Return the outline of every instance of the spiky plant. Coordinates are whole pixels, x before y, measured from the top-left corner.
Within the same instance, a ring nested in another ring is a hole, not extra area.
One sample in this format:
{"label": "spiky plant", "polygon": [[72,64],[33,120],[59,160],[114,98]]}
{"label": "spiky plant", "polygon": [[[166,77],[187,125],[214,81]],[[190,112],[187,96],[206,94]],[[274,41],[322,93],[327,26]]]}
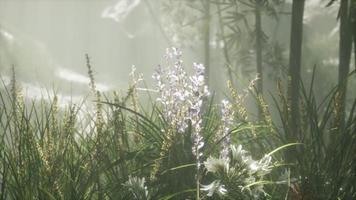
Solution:
{"label": "spiky plant", "polygon": [[[137,93],[142,76],[135,73],[131,74],[132,80],[126,94],[121,95],[117,92],[112,96],[97,91],[92,67],[88,56],[86,57],[92,97],[60,108],[58,104],[61,95],[47,94],[51,97],[37,100],[29,100],[21,95],[19,84],[13,84],[0,91],[0,132],[1,140],[0,153],[2,162],[0,164],[0,198],[5,199],[141,199],[193,199],[206,198],[206,193],[200,193],[201,181],[207,182],[212,174],[203,174],[202,161],[222,152],[221,159],[232,161],[229,151],[229,145],[237,141],[252,150],[258,150],[262,154],[275,147],[265,142],[269,135],[264,136],[264,142],[258,138],[260,133],[269,132],[268,123],[261,125],[250,120],[242,101],[246,93],[222,104],[223,108],[221,113],[212,98],[208,98],[208,91],[204,81],[204,66],[194,63],[194,72],[190,76],[184,69],[179,49],[172,48],[166,54],[167,64],[156,72],[154,78],[157,88],[157,98],[147,110],[141,106]],[[262,145],[248,145],[253,142]],[[220,185],[216,182],[214,187]]]}
{"label": "spiky plant", "polygon": [[215,180],[209,184],[202,187],[202,190],[207,192],[207,196],[212,197],[215,195],[214,199],[219,198],[217,197],[232,199],[258,199],[262,195],[266,195],[263,189],[263,185],[271,182],[264,180],[264,176],[270,173],[271,169],[273,168],[271,155],[266,154],[264,157],[257,161],[252,159],[252,157],[240,146],[231,146],[230,149],[229,156],[220,155],[220,158],[209,157],[204,163],[204,165],[208,173],[212,173],[215,178]]}
{"label": "spiky plant", "polygon": [[[296,149],[295,161],[290,167],[293,173],[295,181],[291,183],[289,194],[290,198],[303,199],[352,199],[356,197],[355,186],[356,179],[355,172],[356,161],[353,153],[356,149],[355,141],[356,125],[356,119],[355,115],[356,107],[356,98],[350,102],[350,108],[345,118],[345,127],[343,128],[338,125],[338,88],[336,87],[328,93],[328,95],[318,100],[313,88],[313,84],[315,80],[315,67],[309,89],[306,88],[303,83],[300,91],[301,97],[300,101],[302,110],[299,121],[301,125],[300,127],[301,131],[296,135],[297,141],[304,144]],[[283,92],[280,92],[280,101],[275,100],[278,109],[282,127],[278,131],[282,138],[290,130],[286,118],[289,114],[289,106]]]}

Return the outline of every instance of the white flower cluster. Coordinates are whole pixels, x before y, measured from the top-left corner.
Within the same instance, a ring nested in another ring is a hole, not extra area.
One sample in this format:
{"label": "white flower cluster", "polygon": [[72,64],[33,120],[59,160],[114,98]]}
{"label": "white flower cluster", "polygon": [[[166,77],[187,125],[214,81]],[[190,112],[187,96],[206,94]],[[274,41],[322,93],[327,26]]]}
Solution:
{"label": "white flower cluster", "polygon": [[196,156],[198,151],[204,144],[201,134],[200,136],[202,119],[202,109],[203,99],[209,95],[209,92],[204,80],[204,66],[201,64],[194,63],[194,73],[192,76],[188,76],[183,66],[183,62],[181,58],[182,53],[176,48],[168,48],[166,54],[167,66],[163,68],[160,65],[152,77],[156,82],[159,93],[159,97],[156,99],[163,105],[163,114],[166,121],[180,133],[184,133],[190,124],[192,128],[192,135],[194,144],[193,147],[193,152]]}
{"label": "white flower cluster", "polygon": [[214,180],[213,182],[207,185],[204,185],[201,189],[202,191],[206,191],[208,192],[207,195],[208,196],[210,197],[213,196],[214,193],[218,194],[220,196],[224,196],[227,192],[227,190],[226,190],[224,185],[223,184],[222,185],[220,180]]}
{"label": "white flower cluster", "polygon": [[142,81],[143,81],[143,74],[135,72],[137,71],[137,70],[135,65],[132,65],[131,72],[129,73],[130,79],[130,85],[136,88],[138,84]]}
{"label": "white flower cluster", "polygon": [[222,124],[222,125],[220,129],[221,133],[221,137],[223,137],[222,146],[221,157],[225,159],[228,159],[229,148],[231,143],[230,139],[231,139],[230,133],[230,129],[233,124],[234,116],[235,113],[234,112],[233,106],[230,102],[226,100],[222,100],[221,106],[222,106],[221,110],[222,116],[222,120],[221,118]]}
{"label": "white flower cluster", "polygon": [[145,178],[133,177],[130,176],[129,178],[123,185],[133,196],[136,199],[149,199],[149,193],[146,185],[145,184]]}
{"label": "white flower cluster", "polygon": [[202,186],[201,190],[208,192],[207,196],[211,196],[215,193],[219,195],[225,195],[229,189],[239,190],[242,196],[247,195],[251,197],[257,197],[264,193],[263,184],[256,184],[260,181],[262,181],[264,176],[271,172],[272,166],[272,159],[270,155],[265,155],[262,159],[258,160],[254,160],[249,154],[246,150],[242,149],[242,145],[234,146],[229,147],[231,151],[230,158],[224,158],[220,156],[220,158],[209,157],[204,163],[204,165],[208,172],[213,173],[217,179],[210,184]]}
{"label": "white flower cluster", "polygon": [[264,157],[257,161],[252,159],[252,158],[246,150],[242,149],[241,145],[236,146],[231,146],[231,154],[233,161],[238,161],[235,163],[241,166],[247,166],[250,175],[257,175],[261,177],[267,174],[271,171],[271,165],[272,157],[269,155],[264,155]]}

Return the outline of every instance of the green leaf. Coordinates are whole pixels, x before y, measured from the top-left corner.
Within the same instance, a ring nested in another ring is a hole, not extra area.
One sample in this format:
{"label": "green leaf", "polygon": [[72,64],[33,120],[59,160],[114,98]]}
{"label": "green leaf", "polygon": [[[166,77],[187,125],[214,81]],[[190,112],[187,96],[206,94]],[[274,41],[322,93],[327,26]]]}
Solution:
{"label": "green leaf", "polygon": [[283,145],[275,149],[266,155],[269,156],[270,156],[278,151],[282,150],[283,149],[291,146],[302,145],[302,143],[288,143],[290,144]]}

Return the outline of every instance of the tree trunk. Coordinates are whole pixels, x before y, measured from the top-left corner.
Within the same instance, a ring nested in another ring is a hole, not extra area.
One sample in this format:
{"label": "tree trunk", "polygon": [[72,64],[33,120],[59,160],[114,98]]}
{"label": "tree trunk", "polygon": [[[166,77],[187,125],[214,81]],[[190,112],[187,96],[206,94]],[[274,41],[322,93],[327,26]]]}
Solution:
{"label": "tree trunk", "polygon": [[[263,35],[261,21],[261,0],[256,0],[255,7],[255,28],[256,46],[255,44],[256,52],[256,69],[258,78],[257,83],[257,95],[263,95],[263,79],[262,60],[262,39]],[[260,106],[258,106],[258,119],[261,120],[262,116],[262,111]]]}
{"label": "tree trunk", "polygon": [[[286,134],[287,142],[296,142],[299,134],[299,126],[300,122],[299,117],[299,92],[301,75],[301,62],[302,48],[303,28],[303,24],[304,6],[305,0],[293,0],[292,11],[291,36],[290,48],[289,69],[289,84],[288,95],[290,111],[289,116],[288,122],[289,126],[289,130]],[[287,161],[290,162],[294,161],[296,151],[295,148],[289,148],[289,151],[287,151]]]}
{"label": "tree trunk", "polygon": [[351,24],[353,28],[352,30],[353,34],[354,50],[354,58],[355,72],[356,70],[356,3],[355,0],[351,6],[352,19]]}
{"label": "tree trunk", "polygon": [[337,99],[337,105],[338,103],[337,112],[337,124],[340,130],[344,129],[345,115],[346,94],[347,86],[347,78],[350,68],[350,63],[352,47],[351,21],[350,9],[349,5],[349,0],[341,0],[340,9],[340,28],[339,51],[339,66],[338,83],[339,87]]}
{"label": "tree trunk", "polygon": [[218,5],[217,3],[217,10],[219,22],[220,33],[221,35],[221,39],[223,42],[223,53],[225,60],[227,68],[227,76],[229,80],[232,85],[233,87],[234,85],[234,81],[232,73],[232,67],[229,54],[227,45],[227,41],[225,37],[225,34],[223,21],[222,10],[219,3]]}
{"label": "tree trunk", "polygon": [[205,79],[208,86],[209,86],[210,67],[210,2],[208,1],[206,1],[205,19],[205,23],[204,42],[204,56],[205,64],[204,62],[205,70]]}

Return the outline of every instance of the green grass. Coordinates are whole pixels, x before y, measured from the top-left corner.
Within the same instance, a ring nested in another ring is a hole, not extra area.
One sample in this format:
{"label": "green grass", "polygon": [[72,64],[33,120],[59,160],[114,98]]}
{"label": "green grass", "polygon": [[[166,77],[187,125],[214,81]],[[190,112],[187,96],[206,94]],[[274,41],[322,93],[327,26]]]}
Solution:
{"label": "green grass", "polygon": [[[69,104],[64,108],[59,108],[56,94],[49,99],[29,100],[24,97],[14,75],[11,84],[0,91],[0,199],[168,199],[330,199],[356,199],[356,164],[355,159],[356,145],[355,136],[356,122],[355,118],[356,100],[347,115],[345,128],[341,129],[334,123],[337,113],[336,89],[320,103],[316,102],[313,92],[303,88],[301,92],[303,109],[301,117],[302,127],[295,144],[286,144],[285,133],[289,130],[286,119],[288,108],[286,97],[280,94],[280,100],[274,99],[281,120],[273,119],[265,100],[251,92],[262,112],[262,119],[258,121],[249,119],[249,113],[244,104],[244,93],[239,94],[230,84],[230,102],[234,111],[233,122],[226,135],[221,134],[223,124],[219,106],[212,96],[203,101],[201,132],[204,142],[199,159],[202,165],[197,169],[197,157],[191,152],[194,145],[192,140],[194,128],[189,124],[183,135],[165,118],[163,106],[152,99],[150,108],[143,108],[137,96],[136,83],[131,84],[125,95],[105,94],[96,91],[94,78],[91,74],[90,64],[88,59],[89,76],[91,80],[92,94],[80,102]],[[232,146],[242,145],[247,151],[243,154],[248,161],[241,161],[231,149],[228,160],[222,160],[221,152],[228,137]],[[272,157],[265,174],[250,168],[250,164],[254,161],[263,163],[267,155]],[[286,148],[296,148],[296,163],[284,163],[284,153]],[[207,189],[207,185],[212,183],[227,190],[224,195],[213,188]],[[213,161],[221,164],[217,166],[220,171],[207,166]],[[88,110],[84,104],[93,105]]]}

